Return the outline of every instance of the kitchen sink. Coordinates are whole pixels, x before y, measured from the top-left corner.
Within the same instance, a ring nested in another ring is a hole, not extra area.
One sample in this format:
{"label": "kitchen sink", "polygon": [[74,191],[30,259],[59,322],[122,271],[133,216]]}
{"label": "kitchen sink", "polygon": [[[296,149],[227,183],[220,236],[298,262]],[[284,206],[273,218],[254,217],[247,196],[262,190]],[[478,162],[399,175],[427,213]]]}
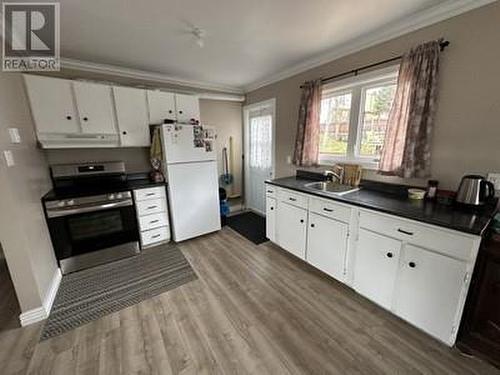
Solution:
{"label": "kitchen sink", "polygon": [[329,182],[315,182],[306,184],[305,187],[314,190],[335,195],[344,195],[349,193],[354,192],[359,190],[359,188],[328,181]]}

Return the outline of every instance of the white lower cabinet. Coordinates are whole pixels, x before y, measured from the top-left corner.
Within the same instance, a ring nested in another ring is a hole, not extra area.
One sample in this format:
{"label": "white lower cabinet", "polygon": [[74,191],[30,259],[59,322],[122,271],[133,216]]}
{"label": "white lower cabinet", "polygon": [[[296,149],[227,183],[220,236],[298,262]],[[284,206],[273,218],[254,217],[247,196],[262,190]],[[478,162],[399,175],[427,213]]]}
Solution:
{"label": "white lower cabinet", "polygon": [[406,245],[403,252],[400,272],[396,288],[395,311],[397,315],[443,341],[448,342],[456,329],[457,306],[459,306],[467,272],[465,262],[445,256],[411,245]]}
{"label": "white lower cabinet", "polygon": [[271,242],[276,242],[276,226],[275,228],[276,222],[276,214],[277,210],[276,199],[271,197],[266,197],[266,236]]}
{"label": "white lower cabinet", "polygon": [[339,280],[344,280],[344,269],[348,238],[348,225],[339,221],[322,216],[315,213],[309,213],[309,225],[307,239],[307,247],[306,258],[307,262],[329,275]]}
{"label": "white lower cabinet", "polygon": [[307,210],[279,201],[276,219],[276,227],[277,243],[284,249],[296,256],[305,260],[307,221]]}
{"label": "white lower cabinet", "polygon": [[[357,292],[433,336],[450,345],[454,344],[479,246],[481,237],[369,210],[279,187],[268,185],[266,191],[267,237],[284,249],[329,275],[353,287]],[[348,237],[353,232],[353,238]]]}
{"label": "white lower cabinet", "polygon": [[354,289],[359,293],[387,309],[391,308],[397,274],[398,273],[401,242],[379,234],[374,233],[364,229],[360,229],[358,241],[355,254],[354,269]]}

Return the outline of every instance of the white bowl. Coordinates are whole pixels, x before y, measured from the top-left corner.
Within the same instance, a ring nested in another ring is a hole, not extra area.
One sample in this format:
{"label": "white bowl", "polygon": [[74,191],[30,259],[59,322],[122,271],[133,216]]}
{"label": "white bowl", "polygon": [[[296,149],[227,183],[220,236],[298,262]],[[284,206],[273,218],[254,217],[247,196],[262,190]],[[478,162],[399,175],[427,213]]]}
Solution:
{"label": "white bowl", "polygon": [[408,189],[408,195],[409,199],[416,200],[421,200],[425,198],[426,191],[422,189],[418,189],[410,188],[412,189]]}

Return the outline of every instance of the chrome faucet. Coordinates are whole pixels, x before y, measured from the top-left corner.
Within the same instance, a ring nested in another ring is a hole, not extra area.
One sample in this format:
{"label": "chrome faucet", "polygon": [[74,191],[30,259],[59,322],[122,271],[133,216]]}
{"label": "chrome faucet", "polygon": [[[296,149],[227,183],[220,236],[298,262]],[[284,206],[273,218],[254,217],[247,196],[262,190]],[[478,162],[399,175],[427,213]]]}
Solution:
{"label": "chrome faucet", "polygon": [[339,171],[338,173],[330,170],[325,170],[323,173],[324,177],[325,175],[328,181],[329,180],[333,181],[335,177],[337,179],[339,183],[342,183],[343,177],[343,168],[338,166],[336,167]]}

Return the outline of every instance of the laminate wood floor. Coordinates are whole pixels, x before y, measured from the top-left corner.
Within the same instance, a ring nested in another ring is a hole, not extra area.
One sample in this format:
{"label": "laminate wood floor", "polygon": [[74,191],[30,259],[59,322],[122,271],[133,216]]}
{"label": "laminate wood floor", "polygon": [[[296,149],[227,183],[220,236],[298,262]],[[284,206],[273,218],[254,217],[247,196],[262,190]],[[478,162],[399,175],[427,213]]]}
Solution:
{"label": "laminate wood floor", "polygon": [[199,279],[146,301],[103,318],[60,336],[38,343],[41,324],[2,333],[0,337],[0,374],[6,374],[237,374],[500,374],[500,371],[477,359],[463,356],[455,349],[450,349],[371,303],[344,286],[292,257],[269,242],[256,246],[227,227],[220,232],[185,242],[179,245],[198,275]]}

